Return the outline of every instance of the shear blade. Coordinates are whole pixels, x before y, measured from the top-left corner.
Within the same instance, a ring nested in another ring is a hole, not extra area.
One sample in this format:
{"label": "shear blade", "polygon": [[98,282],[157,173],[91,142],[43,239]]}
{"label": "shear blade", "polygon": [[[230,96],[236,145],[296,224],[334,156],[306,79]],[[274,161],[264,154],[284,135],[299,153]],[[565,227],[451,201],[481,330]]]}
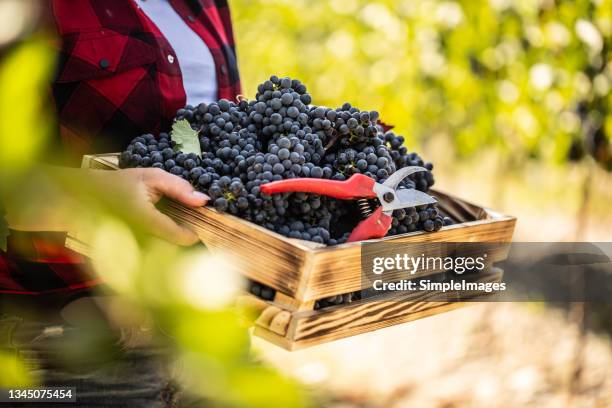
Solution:
{"label": "shear blade", "polygon": [[437,202],[435,198],[427,194],[415,189],[401,189],[395,191],[395,199],[390,203],[383,203],[383,211],[392,211],[398,209],[418,206],[423,205],[433,204]]}
{"label": "shear blade", "polygon": [[423,167],[417,166],[410,166],[399,169],[390,176],[387,179],[383,184],[383,185],[392,189],[396,190],[400,182],[409,176],[413,174],[418,172],[427,171],[427,169]]}

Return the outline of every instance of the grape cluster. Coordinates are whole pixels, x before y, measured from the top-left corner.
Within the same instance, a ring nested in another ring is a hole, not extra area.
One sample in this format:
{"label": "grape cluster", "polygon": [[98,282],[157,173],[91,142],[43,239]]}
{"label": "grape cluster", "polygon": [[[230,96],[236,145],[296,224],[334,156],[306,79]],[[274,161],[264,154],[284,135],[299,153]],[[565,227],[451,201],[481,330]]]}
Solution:
{"label": "grape cluster", "polygon": [[389,235],[403,234],[420,230],[430,232],[439,230],[442,226],[453,224],[452,220],[448,217],[443,216],[435,206],[431,205],[419,210],[416,208],[399,209],[394,211],[392,223]]}
{"label": "grape cluster", "polygon": [[[363,299],[362,298],[362,290],[349,293],[327,297],[315,301],[314,310],[318,310],[349,303]],[[262,283],[249,279],[247,283],[247,289],[249,293],[261,299],[269,301],[275,300],[276,290]]]}
{"label": "grape cluster", "polygon": [[345,304],[351,303],[355,301],[361,300],[362,296],[362,291],[357,291],[344,294],[332,296],[315,301],[314,308],[316,310],[324,309],[330,307]]}
{"label": "grape cluster", "polygon": [[[361,212],[355,203],[312,194],[292,193],[269,195],[261,193],[260,186],[266,183],[291,178],[312,178],[344,180],[357,173],[366,175],[382,183],[399,168],[416,165],[425,167],[428,171],[413,174],[402,182],[398,188],[416,189],[426,192],[434,183],[431,163],[426,163],[415,153],[408,152],[403,137],[384,131],[378,121],[379,115],[374,111],[361,111],[347,103],[337,109],[313,105],[306,88],[298,79],[273,77],[259,85],[255,99],[234,102],[223,99],[209,104],[189,105],[177,112],[176,120],[186,120],[198,134],[202,155],[186,154],[178,150],[168,134],[163,133],[157,138],[150,134],[136,137],[120,157],[120,167],[157,167],[190,181],[195,188],[210,195],[213,206],[219,211],[236,215],[288,237],[329,245],[345,243]],[[447,222],[433,205],[395,211],[390,235],[416,231],[437,231]],[[372,208],[378,204],[372,200]]]}
{"label": "grape cluster", "polygon": [[249,279],[248,284],[248,292],[262,299],[270,301],[274,299],[277,292],[272,288],[268,286],[258,282]]}

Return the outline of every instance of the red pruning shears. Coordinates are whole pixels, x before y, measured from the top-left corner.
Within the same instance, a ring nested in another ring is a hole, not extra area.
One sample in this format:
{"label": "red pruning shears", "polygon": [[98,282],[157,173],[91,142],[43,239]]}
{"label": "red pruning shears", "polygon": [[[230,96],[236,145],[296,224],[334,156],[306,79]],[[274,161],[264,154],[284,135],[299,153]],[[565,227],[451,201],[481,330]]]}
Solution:
{"label": "red pruning shears", "polygon": [[[297,178],[278,181],[265,184],[260,187],[261,192],[269,195],[288,192],[300,192],[317,194],[345,200],[359,200],[359,206],[366,218],[357,225],[348,238],[347,242],[351,242],[384,237],[390,229],[392,222],[392,212],[397,209],[437,203],[437,200],[427,194],[415,189],[396,189],[401,181],[412,174],[428,170],[418,166],[410,166],[401,169],[392,174],[383,184],[377,183],[374,179],[362,174],[355,174],[345,181],[326,180],[311,178]],[[367,199],[373,199],[377,198],[381,205],[373,212],[369,207]]]}

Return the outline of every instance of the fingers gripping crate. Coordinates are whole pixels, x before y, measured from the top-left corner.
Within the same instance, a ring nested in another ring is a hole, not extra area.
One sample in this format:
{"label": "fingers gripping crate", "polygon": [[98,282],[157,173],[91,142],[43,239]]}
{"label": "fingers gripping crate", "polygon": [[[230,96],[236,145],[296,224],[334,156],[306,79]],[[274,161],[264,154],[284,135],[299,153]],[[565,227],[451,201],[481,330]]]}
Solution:
{"label": "fingers gripping crate", "polygon": [[[249,279],[273,288],[276,292],[273,300],[266,301],[251,295],[242,296],[240,302],[254,308],[259,314],[254,323],[254,333],[289,350],[300,348],[362,333],[436,314],[462,306],[465,303],[430,301],[435,294],[428,292],[403,293],[397,297],[362,299],[356,302],[315,310],[317,300],[360,291],[362,287],[361,258],[361,243],[357,242],[330,247],[310,242],[287,238],[264,228],[228,214],[222,214],[209,207],[192,209],[171,201],[164,211],[178,221],[191,226],[211,251],[219,249],[232,253],[241,265],[249,265],[240,271]],[[511,242],[516,218],[500,214],[432,189],[430,193],[438,198],[440,209],[459,223],[432,233],[417,232],[389,237],[377,240],[392,243],[459,242]],[[117,154],[86,156],[82,165],[87,168],[113,170],[118,168]],[[489,269],[475,277],[475,281],[489,282],[501,280],[502,272],[497,269]],[[86,252],[86,245],[69,235],[67,246],[79,252]],[[507,255],[503,249],[491,255],[488,262],[503,260]],[[425,270],[415,274],[416,278],[440,272],[439,270]]]}

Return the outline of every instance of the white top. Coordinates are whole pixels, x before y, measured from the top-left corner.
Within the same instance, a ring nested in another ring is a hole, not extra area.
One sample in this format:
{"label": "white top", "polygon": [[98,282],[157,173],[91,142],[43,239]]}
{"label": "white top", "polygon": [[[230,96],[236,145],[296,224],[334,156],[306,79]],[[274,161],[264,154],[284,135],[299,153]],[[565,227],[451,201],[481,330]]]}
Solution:
{"label": "white top", "polygon": [[176,59],[171,56],[167,56],[170,63],[179,63],[188,104],[195,106],[202,102],[209,103],[217,100],[217,85],[215,65],[211,52],[205,43],[188,25],[171,6],[168,0],[136,0],[138,5],[160,30],[173,48],[176,54]]}

